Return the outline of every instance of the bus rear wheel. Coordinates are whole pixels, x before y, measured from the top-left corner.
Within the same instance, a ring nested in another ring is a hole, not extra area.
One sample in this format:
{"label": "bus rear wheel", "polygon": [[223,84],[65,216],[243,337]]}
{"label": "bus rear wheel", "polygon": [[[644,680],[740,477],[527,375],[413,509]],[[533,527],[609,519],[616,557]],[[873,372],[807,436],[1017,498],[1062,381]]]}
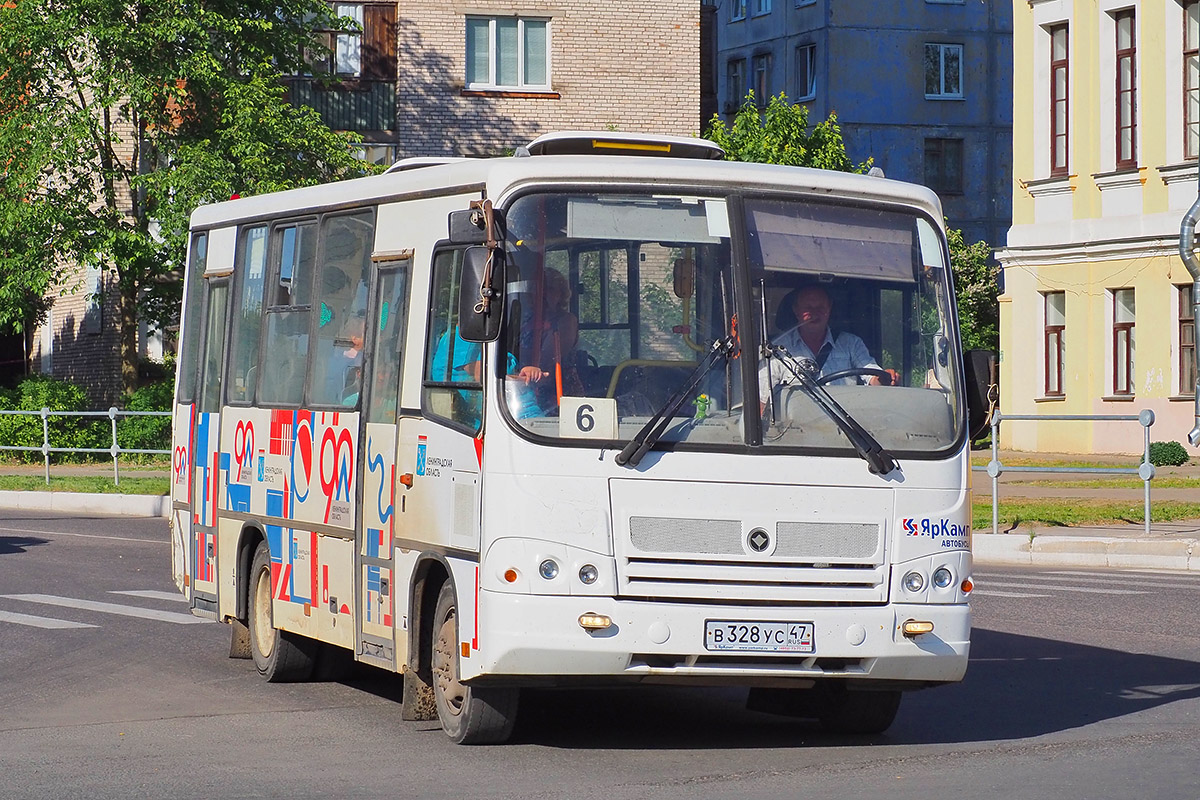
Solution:
{"label": "bus rear wheel", "polygon": [[455,742],[461,744],[497,744],[507,740],[513,730],[519,699],[519,689],[471,686],[461,682],[459,678],[457,610],[453,586],[447,581],[441,588],[436,606],[430,659],[433,681],[433,692],[439,720],[445,733]]}
{"label": "bus rear wheel", "polygon": [[248,611],[250,654],[259,673],[271,682],[302,681],[308,679],[312,674],[318,642],[277,629],[273,622],[270,551],[264,540],[257,547],[252,563],[249,585]]}

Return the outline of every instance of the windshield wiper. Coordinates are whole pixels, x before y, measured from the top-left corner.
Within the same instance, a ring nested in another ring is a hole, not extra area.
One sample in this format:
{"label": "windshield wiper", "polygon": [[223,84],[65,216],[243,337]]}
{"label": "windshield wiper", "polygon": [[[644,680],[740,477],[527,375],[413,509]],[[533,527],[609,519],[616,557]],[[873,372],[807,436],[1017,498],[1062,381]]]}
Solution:
{"label": "windshield wiper", "polygon": [[736,347],[734,336],[729,336],[714,341],[705,359],[699,363],[691,375],[646,424],[638,432],[615,458],[617,465],[637,466],[645,455],[659,440],[668,426],[675,412],[710,371],[721,361],[728,358]]}
{"label": "windshield wiper", "polygon": [[822,384],[815,379],[820,372],[816,362],[808,358],[794,359],[785,347],[778,345],[764,345],[767,358],[775,358],[792,373],[802,391],[835,422],[862,458],[868,462],[870,471],[875,474],[886,475],[898,466],[893,456],[834,399]]}

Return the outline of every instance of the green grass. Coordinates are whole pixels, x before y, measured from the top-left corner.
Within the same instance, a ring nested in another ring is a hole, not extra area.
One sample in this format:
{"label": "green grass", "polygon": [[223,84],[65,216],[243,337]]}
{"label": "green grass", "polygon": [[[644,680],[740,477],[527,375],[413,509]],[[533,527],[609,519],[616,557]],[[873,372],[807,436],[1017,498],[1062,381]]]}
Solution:
{"label": "green grass", "polygon": [[[1012,481],[1004,485],[1038,486],[1051,486],[1065,488],[1094,488],[1098,489],[1113,488],[1131,488],[1140,489],[1144,488],[1144,482],[1134,476],[1126,478],[1105,478],[1086,480],[1076,480],[1066,481],[1044,480]],[[1156,477],[1151,482],[1151,489],[1172,488],[1200,488],[1200,479],[1171,477],[1161,478]]]}
{"label": "green grass", "polygon": [[169,492],[169,479],[165,477],[136,477],[123,472],[119,485],[115,485],[111,475],[105,476],[96,475],[82,476],[55,476],[52,467],[50,483],[46,484],[43,474],[0,475],[0,490],[76,492],[83,493],[132,494],[163,495]]}
{"label": "green grass", "polygon": [[[1069,502],[1041,500],[1017,499],[1005,501],[1002,497],[998,508],[999,526],[1002,531],[1019,525],[1032,523],[1050,527],[1061,527],[1140,523],[1144,521],[1144,508],[1141,502],[1123,502],[1072,498]],[[1151,522],[1165,522],[1200,518],[1200,503],[1151,500]],[[991,532],[992,506],[990,499],[975,501],[972,507],[972,525],[974,530]]]}

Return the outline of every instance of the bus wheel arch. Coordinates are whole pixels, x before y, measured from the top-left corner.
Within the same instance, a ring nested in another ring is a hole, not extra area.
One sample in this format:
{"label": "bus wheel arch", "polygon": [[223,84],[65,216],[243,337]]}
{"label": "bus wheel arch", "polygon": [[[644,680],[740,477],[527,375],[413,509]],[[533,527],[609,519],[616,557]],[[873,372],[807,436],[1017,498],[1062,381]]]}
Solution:
{"label": "bus wheel arch", "polygon": [[234,615],[226,621],[231,625],[230,658],[248,659],[252,658],[248,618],[248,588],[253,558],[259,543],[265,540],[265,535],[260,527],[252,523],[247,523],[240,532],[236,551],[234,577]]}
{"label": "bus wheel arch", "polygon": [[429,657],[432,646],[434,625],[433,618],[439,593],[443,585],[453,585],[450,569],[440,555],[430,553],[421,555],[414,568],[409,583],[409,626],[410,632],[406,665],[403,675],[402,719],[413,721],[431,721],[437,719]]}

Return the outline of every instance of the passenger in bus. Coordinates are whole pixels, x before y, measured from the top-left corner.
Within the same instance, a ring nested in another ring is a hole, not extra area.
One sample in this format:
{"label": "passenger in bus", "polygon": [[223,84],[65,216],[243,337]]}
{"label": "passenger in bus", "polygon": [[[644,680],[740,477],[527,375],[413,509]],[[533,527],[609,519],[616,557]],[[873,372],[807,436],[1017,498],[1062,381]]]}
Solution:
{"label": "passenger in bus", "polygon": [[362,364],[366,321],[364,313],[356,313],[345,324],[336,341],[337,345],[344,348],[341,352],[342,357],[349,360],[349,366],[343,366],[339,372],[342,376],[341,402],[343,406],[353,406],[357,404],[361,388]]}
{"label": "passenger in bus", "polygon": [[[448,330],[439,337],[430,365],[429,380],[450,383],[480,384],[483,376],[482,349],[481,344],[464,340],[454,325],[452,335]],[[535,386],[546,378],[546,373],[534,365],[519,366],[515,355],[508,353],[506,365],[506,390],[509,394],[509,403],[518,419],[545,415],[536,399]],[[455,414],[456,421],[477,425],[482,419],[483,396],[481,390],[476,388],[457,389],[459,412]]]}
{"label": "passenger in bus", "polygon": [[[881,369],[860,337],[847,331],[834,331],[828,326],[833,306],[828,293],[822,286],[809,285],[795,291],[790,304],[797,324],[774,338],[771,343],[784,347],[793,359],[807,358],[815,362],[818,368],[818,377],[849,369]],[[760,398],[769,399],[777,388],[794,383],[796,379],[791,370],[777,359],[772,359],[759,370]],[[858,376],[846,376],[833,382],[839,384],[852,384],[858,381]],[[878,376],[870,376],[867,382],[873,386],[883,383]],[[896,376],[889,370],[894,382]]]}
{"label": "passenger in bus", "polygon": [[568,309],[572,292],[567,277],[557,270],[547,268],[544,272],[540,320],[533,320],[533,334],[538,334],[540,324],[540,337],[535,338],[533,363],[541,374],[535,381],[538,385],[536,392],[539,405],[543,408],[556,408],[562,395],[577,396],[585,394],[577,368],[576,349],[578,342],[579,319]]}

